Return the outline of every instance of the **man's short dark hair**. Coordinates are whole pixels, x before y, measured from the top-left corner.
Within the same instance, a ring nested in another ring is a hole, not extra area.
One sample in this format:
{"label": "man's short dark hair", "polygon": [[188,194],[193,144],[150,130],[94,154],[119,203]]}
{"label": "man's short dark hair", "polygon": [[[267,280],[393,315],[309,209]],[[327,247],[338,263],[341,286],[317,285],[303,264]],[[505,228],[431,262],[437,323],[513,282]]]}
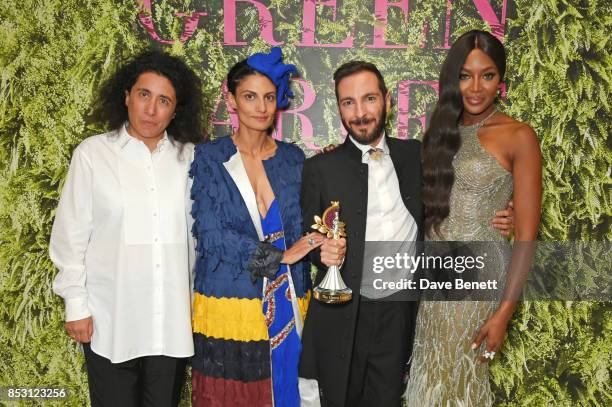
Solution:
{"label": "man's short dark hair", "polygon": [[383,97],[386,97],[388,91],[382,75],[378,69],[374,64],[365,61],[353,60],[355,61],[350,61],[343,64],[335,71],[333,77],[335,84],[335,93],[337,101],[339,102],[338,87],[339,83],[343,78],[365,71],[373,73],[378,78],[378,85]]}

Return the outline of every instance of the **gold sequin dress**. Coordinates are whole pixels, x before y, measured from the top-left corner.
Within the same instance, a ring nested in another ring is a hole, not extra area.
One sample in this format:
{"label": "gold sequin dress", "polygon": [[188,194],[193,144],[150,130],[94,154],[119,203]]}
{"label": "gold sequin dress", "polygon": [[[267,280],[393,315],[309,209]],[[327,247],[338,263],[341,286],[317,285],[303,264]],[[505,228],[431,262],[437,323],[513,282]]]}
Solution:
{"label": "gold sequin dress", "polygon": [[[481,407],[493,405],[493,397],[489,383],[488,364],[476,362],[476,357],[485,351],[485,341],[479,349],[473,351],[470,347],[480,327],[497,308],[498,302],[488,301],[423,301],[420,305],[417,321],[413,354],[409,379],[405,395],[408,406],[426,407],[433,406]],[[463,144],[454,159],[455,179],[450,198],[450,216],[441,223],[440,236],[436,236],[431,240],[497,242],[493,253],[488,253],[486,264],[487,272],[502,280],[510,257],[510,246],[491,223],[495,211],[505,208],[512,194],[512,175],[499,164],[481,145],[477,134],[484,121],[472,126],[459,126]]]}

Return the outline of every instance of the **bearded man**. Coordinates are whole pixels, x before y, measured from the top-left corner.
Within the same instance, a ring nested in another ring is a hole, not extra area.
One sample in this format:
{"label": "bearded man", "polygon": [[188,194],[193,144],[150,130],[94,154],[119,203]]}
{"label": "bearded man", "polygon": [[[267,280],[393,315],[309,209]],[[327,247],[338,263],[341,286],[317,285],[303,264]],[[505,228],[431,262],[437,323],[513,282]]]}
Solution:
{"label": "bearded man", "polygon": [[[342,122],[348,133],[344,143],[328,153],[318,155],[306,161],[303,171],[302,204],[305,230],[310,228],[314,215],[321,215],[331,201],[340,201],[340,219],[346,223],[347,241],[346,259],[341,271],[343,279],[353,293],[352,300],[342,304],[327,304],[312,299],[306,318],[303,335],[303,349],[300,367],[300,389],[303,405],[345,406],[400,406],[404,385],[404,377],[411,350],[417,307],[417,302],[395,300],[398,292],[372,289],[374,276],[363,269],[365,241],[413,242],[422,239],[422,223],[420,142],[416,140],[399,140],[385,135],[386,116],[391,107],[391,96],[378,69],[371,62],[351,61],[339,67],[334,74],[336,96]],[[320,250],[312,251],[311,259],[318,269],[315,286],[322,280],[326,271],[320,260]]]}

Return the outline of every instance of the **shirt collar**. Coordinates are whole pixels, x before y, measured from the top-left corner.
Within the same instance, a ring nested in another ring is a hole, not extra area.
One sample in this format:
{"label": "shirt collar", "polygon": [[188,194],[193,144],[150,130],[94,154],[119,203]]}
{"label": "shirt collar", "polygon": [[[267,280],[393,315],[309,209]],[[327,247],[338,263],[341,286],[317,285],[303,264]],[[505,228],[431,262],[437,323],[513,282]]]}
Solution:
{"label": "shirt collar", "polygon": [[169,138],[168,140],[167,132],[165,131],[163,136],[162,139],[160,139],[155,149],[152,153],[157,153],[162,151],[166,148],[169,143]]}
{"label": "shirt collar", "polygon": [[[125,122],[120,128],[118,134],[118,138],[119,148],[122,149],[126,147],[130,142],[142,142],[134,137],[130,135],[127,131],[128,122]],[[158,143],[155,149],[152,153],[154,153],[162,151],[168,143],[169,139],[166,131],[165,130],[162,138]]]}
{"label": "shirt collar", "polygon": [[390,153],[388,146],[386,142],[386,133],[380,139],[376,146],[373,147],[369,145],[364,145],[358,142],[350,135],[348,136],[353,144],[361,151],[362,155],[362,162],[367,162],[368,155],[368,151],[373,148],[378,148],[384,151],[385,155],[389,155]]}

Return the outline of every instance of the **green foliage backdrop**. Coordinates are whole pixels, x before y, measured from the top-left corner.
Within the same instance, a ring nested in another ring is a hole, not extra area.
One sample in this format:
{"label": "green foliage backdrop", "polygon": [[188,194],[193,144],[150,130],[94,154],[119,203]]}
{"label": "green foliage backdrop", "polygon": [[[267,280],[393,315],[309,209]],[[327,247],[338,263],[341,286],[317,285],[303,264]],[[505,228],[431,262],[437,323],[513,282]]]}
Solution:
{"label": "green foliage backdrop", "polygon": [[[0,6],[0,385],[67,387],[71,393],[68,406],[87,406],[86,376],[78,350],[62,331],[62,301],[51,293],[51,284],[56,272],[47,255],[50,229],[62,182],[73,149],[83,138],[103,130],[85,120],[96,88],[121,61],[153,43],[137,19],[140,8],[136,1],[6,0]],[[503,110],[532,126],[540,137],[544,160],[545,189],[541,235],[542,240],[610,240],[611,205],[610,92],[612,86],[610,44],[611,22],[609,0],[517,0],[511,3],[506,32],[508,51],[508,94]],[[610,369],[612,365],[612,309],[609,303],[581,302],[524,302],[513,320],[502,357],[494,363],[491,378],[496,394],[496,404],[506,406],[604,406],[612,404]],[[302,72],[302,78],[312,83],[319,101],[317,115],[323,119],[315,130],[315,143],[321,145],[340,140],[333,90],[325,77],[339,62],[359,56],[379,64],[392,90],[402,78],[435,80],[445,51],[432,52],[415,47],[384,53],[359,47],[347,50],[306,50],[295,45],[301,38],[301,0],[271,0],[268,5],[276,19],[275,36],[285,40],[284,52],[290,62],[316,58],[322,69]],[[187,42],[156,46],[181,56],[204,78],[207,111],[211,114],[220,98],[221,82],[230,65],[243,56],[269,47],[258,36],[257,16],[253,8],[246,10],[238,33],[250,43],[229,53],[222,45],[222,1],[212,1],[205,24]],[[367,43],[374,17],[364,1],[344,0],[337,23],[332,21],[330,10],[320,10],[317,23],[317,41],[340,42],[356,26],[355,44]],[[422,39],[422,23],[427,21],[434,36],[444,31],[445,0],[418,2],[406,23],[396,11],[389,12],[389,42],[418,44]],[[152,15],[161,38],[178,38],[182,30],[181,20],[172,16],[174,11],[189,12],[202,8],[201,1],[155,1]],[[452,39],[471,28],[486,28],[486,24],[476,16],[471,0],[454,0]],[[412,115],[425,114],[435,100],[435,93],[417,88],[411,108]],[[304,146],[297,123],[289,123],[288,138]],[[209,126],[209,133],[217,135],[226,129]],[[502,1],[491,1],[498,9]]]}

